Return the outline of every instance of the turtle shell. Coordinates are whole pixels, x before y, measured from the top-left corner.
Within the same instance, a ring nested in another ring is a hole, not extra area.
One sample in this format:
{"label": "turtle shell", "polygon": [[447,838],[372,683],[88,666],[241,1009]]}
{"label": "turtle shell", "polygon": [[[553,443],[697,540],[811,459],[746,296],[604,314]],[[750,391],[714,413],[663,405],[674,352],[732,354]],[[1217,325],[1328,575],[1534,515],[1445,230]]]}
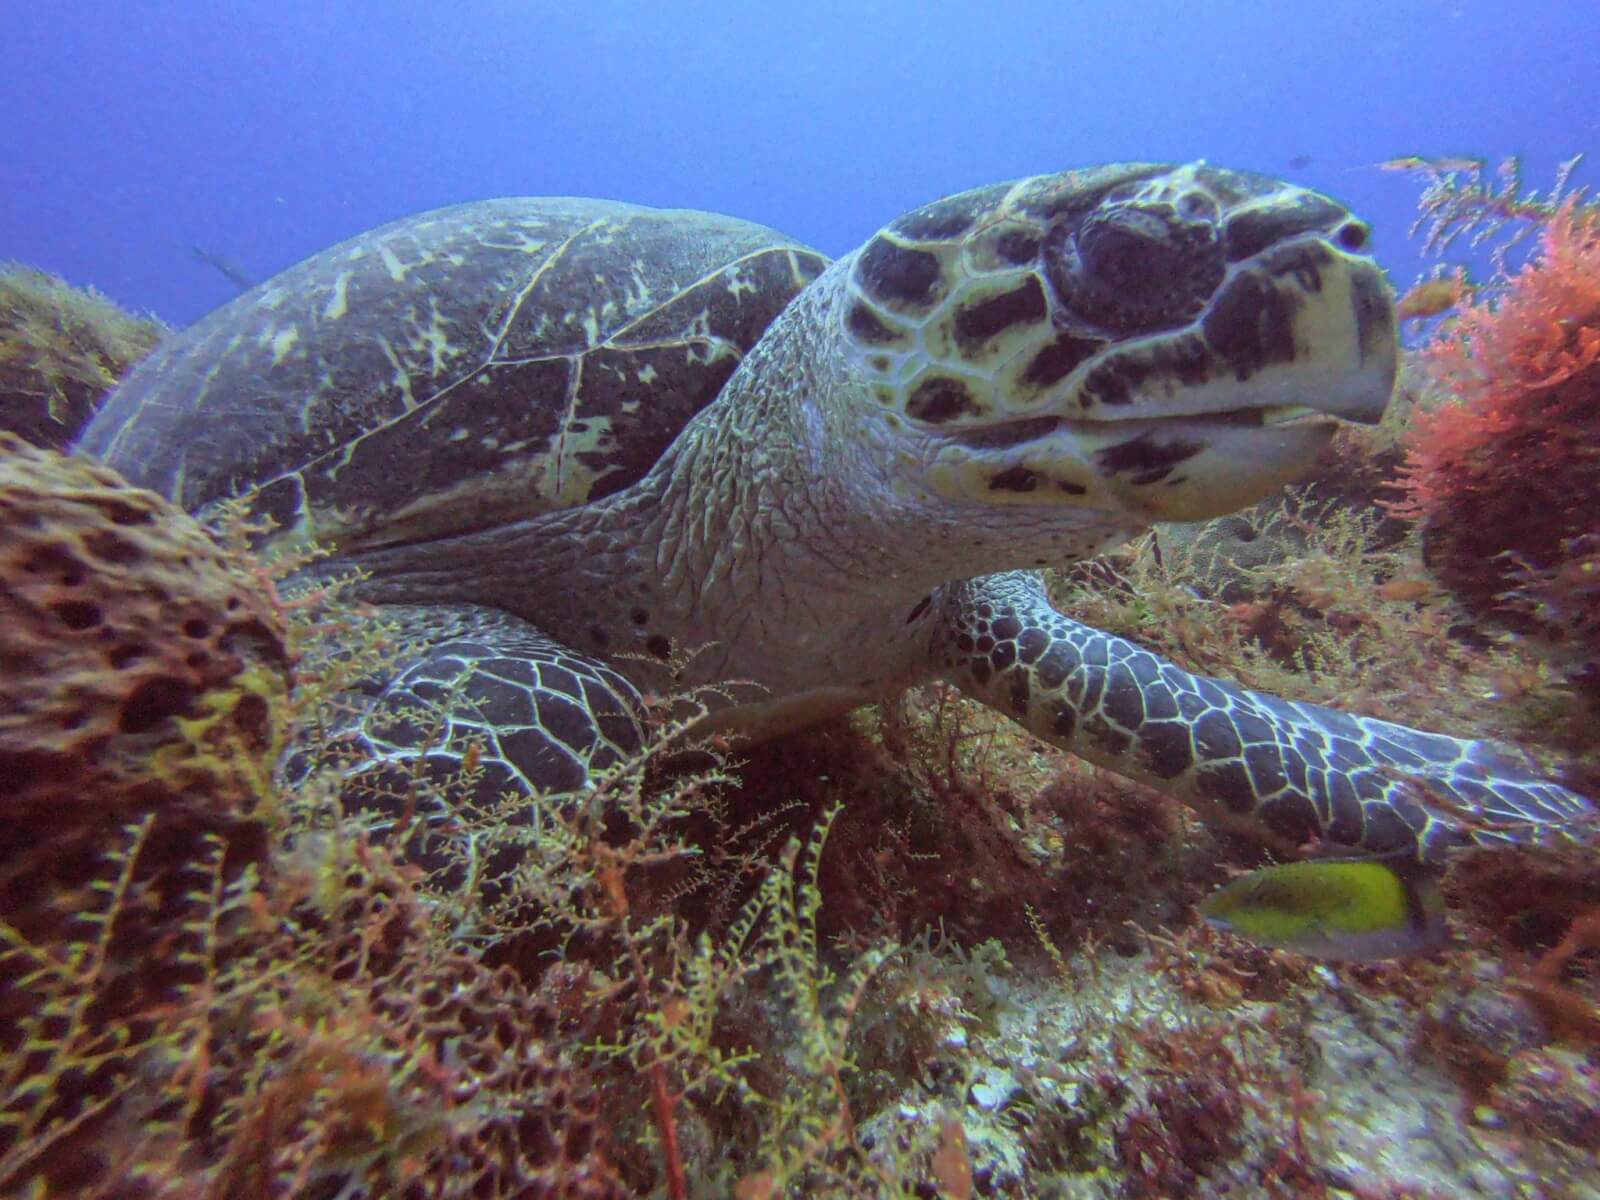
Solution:
{"label": "turtle shell", "polygon": [[767,228],[723,216],[582,199],[506,198],[448,207],[393,222],[308,258],[169,339],[113,393],[80,440],[80,448],[192,511],[250,491],[283,532],[347,548],[446,536],[588,502],[625,488],[645,474],[692,416],[711,401],[775,316],[827,263],[821,255]]}

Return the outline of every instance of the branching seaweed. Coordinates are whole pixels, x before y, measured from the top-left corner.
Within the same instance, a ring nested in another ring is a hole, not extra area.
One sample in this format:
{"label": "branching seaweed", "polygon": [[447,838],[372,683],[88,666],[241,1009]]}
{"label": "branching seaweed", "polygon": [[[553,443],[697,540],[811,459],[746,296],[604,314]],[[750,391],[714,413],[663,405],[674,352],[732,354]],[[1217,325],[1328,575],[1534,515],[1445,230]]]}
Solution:
{"label": "branching seaweed", "polygon": [[1395,160],[1394,168],[1418,174],[1427,180],[1410,236],[1422,236],[1425,251],[1443,256],[1461,239],[1473,250],[1492,244],[1492,261],[1499,276],[1510,274],[1509,254],[1559,211],[1564,203],[1582,203],[1588,188],[1571,188],[1571,180],[1584,155],[1578,154],[1560,164],[1548,193],[1541,196],[1536,189],[1525,189],[1521,159],[1515,155],[1504,158],[1491,170],[1483,160],[1433,160],[1418,158]]}

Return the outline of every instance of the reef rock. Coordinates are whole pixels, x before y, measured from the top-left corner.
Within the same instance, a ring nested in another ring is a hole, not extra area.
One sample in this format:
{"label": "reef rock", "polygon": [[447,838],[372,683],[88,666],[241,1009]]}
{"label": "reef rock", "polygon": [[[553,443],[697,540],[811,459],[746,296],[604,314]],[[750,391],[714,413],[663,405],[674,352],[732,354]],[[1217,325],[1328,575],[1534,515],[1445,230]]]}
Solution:
{"label": "reef rock", "polygon": [[134,488],[114,472],[87,461],[33,448],[11,434],[0,434],[0,816],[13,831],[26,822],[63,826],[126,820],[148,812],[202,811],[224,821],[249,810],[280,741],[291,667],[283,623],[266,589],[254,584],[247,569],[189,516],[153,493]]}
{"label": "reef rock", "polygon": [[108,390],[165,335],[167,329],[154,320],[135,317],[92,290],[77,289],[46,273],[15,265],[0,265],[0,429],[18,433],[36,445],[64,449],[91,417]]}

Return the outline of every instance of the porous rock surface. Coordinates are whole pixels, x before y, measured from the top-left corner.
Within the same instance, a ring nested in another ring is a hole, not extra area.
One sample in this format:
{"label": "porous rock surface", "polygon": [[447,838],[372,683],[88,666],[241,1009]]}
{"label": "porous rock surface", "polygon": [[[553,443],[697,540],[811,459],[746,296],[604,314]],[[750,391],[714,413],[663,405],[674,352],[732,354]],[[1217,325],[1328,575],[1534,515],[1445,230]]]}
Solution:
{"label": "porous rock surface", "polygon": [[223,810],[245,804],[276,744],[291,671],[283,624],[265,590],[193,519],[152,492],[136,489],[107,467],[30,446],[11,434],[0,434],[0,816],[9,822],[31,816],[57,823],[125,819],[142,812],[198,806]]}

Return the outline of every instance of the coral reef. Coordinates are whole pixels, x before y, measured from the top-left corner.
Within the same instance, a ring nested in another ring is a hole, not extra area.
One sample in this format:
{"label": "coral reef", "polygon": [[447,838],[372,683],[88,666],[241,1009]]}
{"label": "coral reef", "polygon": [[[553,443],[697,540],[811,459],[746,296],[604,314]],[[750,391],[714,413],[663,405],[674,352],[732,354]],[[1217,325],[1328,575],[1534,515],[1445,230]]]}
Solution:
{"label": "coral reef", "polygon": [[[605,1160],[593,1089],[553,1038],[562,1018],[553,1002],[531,993],[508,971],[492,971],[467,952],[437,945],[420,897],[388,859],[357,840],[308,835],[281,857],[276,881],[248,900],[253,926],[230,945],[233,957],[209,986],[209,1003],[188,1014],[200,1024],[192,1058],[177,1065],[175,1080],[192,1082],[194,1107],[185,1128],[188,1156],[209,1163],[197,1176],[218,1196],[328,1194],[352,1196],[609,1197],[625,1195]],[[192,1076],[202,1062],[209,1071],[204,1082]]]}
{"label": "coral reef", "polygon": [[[111,918],[81,909],[115,878],[119,896],[137,887],[147,904],[119,930],[135,946],[158,941],[168,921],[181,921],[191,870],[231,880],[268,853],[261,823],[274,759],[284,743],[291,674],[287,629],[241,558],[212,539],[190,516],[151,493],[133,488],[111,471],[0,435],[0,811],[12,849],[0,863],[0,910],[10,936],[30,945],[95,945],[82,926]],[[120,969],[97,951],[66,952],[70,975],[75,954],[97,961],[94,971]]]}
{"label": "coral reef", "polygon": [[[1598,1197],[1595,1049],[1599,1035],[1600,867],[1592,846],[1474,852],[1450,864],[1451,949],[1422,962],[1331,965],[1246,943],[1205,925],[1195,903],[1265,852],[1204,828],[1164,796],[1069,759],[943,685],[734,755],[714,739],[682,752],[695,706],[654,697],[651,746],[581,795],[478,798],[471,752],[455,778],[425,772],[385,782],[399,813],[450,808],[435,870],[400,861],[407,830],[384,843],[340,803],[352,784],[337,732],[348,689],[395,654],[395,629],[345,601],[340,583],[279,595],[301,559],[258,560],[238,519],[216,536],[107,471],[0,439],[0,812],[17,831],[0,854],[0,1195],[144,1197],[875,1197],[1456,1196]],[[1435,514],[1414,482],[1404,517],[1372,509],[1393,492],[1404,439],[1445,447],[1471,397],[1507,388],[1507,363],[1533,361],[1500,323],[1536,293],[1514,281],[1460,318],[1461,345],[1410,364],[1406,402],[1378,430],[1342,435],[1313,480],[1283,498],[1179,536],[1164,532],[1053,578],[1056,596],[1084,620],[1138,639],[1194,668],[1277,693],[1514,744],[1600,778],[1597,727],[1572,688],[1530,644],[1485,627],[1487,607],[1423,564]],[[1489,599],[1548,626],[1589,586],[1583,532],[1554,541],[1561,563],[1519,547]],[[1503,187],[1435,181],[1440,240],[1496,212],[1578,238],[1577,214]],[[1592,341],[1552,342],[1544,305],[1543,375],[1516,376],[1529,428],[1563,409]],[[1501,472],[1503,443],[1448,462],[1439,496],[1480,466]],[[1429,409],[1440,378],[1456,389],[1447,408]]]}
{"label": "coral reef", "polygon": [[273,773],[290,724],[316,727],[315,708],[341,684],[293,675],[315,624],[292,631],[271,577],[244,552],[245,528],[215,540],[183,513],[100,467],[33,448],[0,434],[0,809],[9,830],[0,864],[0,1194],[42,1196],[622,1196],[607,1158],[592,1086],[568,1054],[584,1030],[563,1025],[557,1005],[445,940],[407,872],[349,827],[334,835],[324,825],[336,791],[315,778],[290,793]]}
{"label": "coral reef", "polygon": [[99,821],[118,822],[148,812],[206,808],[214,817],[244,816],[281,744],[290,671],[286,632],[272,605],[241,565],[189,516],[151,492],[132,488],[106,467],[32,448],[12,434],[0,434],[0,657],[7,683],[0,704],[0,812],[9,823],[79,826]]}
{"label": "coral reef", "polygon": [[[1594,515],[1600,504],[1600,463],[1592,433],[1600,423],[1600,207],[1570,197],[1558,207],[1520,205],[1508,211],[1538,233],[1536,247],[1519,271],[1480,291],[1478,299],[1444,325],[1421,355],[1441,395],[1415,413],[1406,441],[1407,459],[1401,476],[1406,495],[1395,511],[1420,523],[1429,568],[1477,614],[1538,638],[1553,661],[1592,696],[1600,696],[1600,542]],[[1497,233],[1509,216],[1497,215],[1484,232]]]}
{"label": "coral reef", "polygon": [[274,854],[269,883],[253,868],[229,881],[220,839],[182,846],[151,836],[155,817],[123,831],[124,845],[107,853],[104,886],[90,886],[69,937],[33,940],[2,923],[0,1010],[7,1014],[6,1067],[0,1078],[0,1194],[142,1197],[396,1196],[609,1197],[625,1195],[606,1162],[592,1088],[552,1037],[561,1021],[556,1006],[471,956],[436,944],[426,909],[401,871],[358,839],[306,836]]}
{"label": "coral reef", "polygon": [[[1556,1043],[1513,977],[1466,945],[1435,964],[1331,969],[1207,933],[1191,904],[1221,877],[1218,847],[1162,800],[1041,751],[965,702],[933,689],[882,718],[866,715],[753,751],[739,772],[619,770],[588,808],[552,804],[530,830],[524,797],[501,812],[465,813],[481,835],[519,839],[521,900],[484,911],[394,863],[333,810],[335,780],[314,772],[298,793],[259,807],[261,852],[235,868],[221,836],[164,843],[152,816],[107,831],[99,871],[78,889],[71,925],[30,937],[5,924],[0,1009],[30,1048],[0,1082],[0,1192],[124,1196],[862,1196],[1290,1196],[1593,1195],[1586,1056]],[[1571,990],[1593,1004],[1580,945],[1557,965]],[[353,619],[329,607],[289,610],[302,631]],[[1493,1065],[1466,1085],[1456,1063],[1480,1040]]]}
{"label": "coral reef", "polygon": [[271,765],[283,743],[292,670],[287,629],[244,561],[180,510],[101,467],[32,447],[10,433],[0,436],[0,811],[11,833],[0,866],[0,1050],[0,1179],[8,1191],[33,1181],[52,1193],[85,1193],[132,1168],[164,1102],[160,1088],[137,1087],[182,1040],[183,1030],[158,1015],[199,985],[217,938],[216,909],[224,891],[254,877],[268,863]]}
{"label": "coral reef", "polygon": [[166,328],[154,320],[131,316],[94,291],[73,288],[58,278],[26,267],[0,264],[0,430],[11,431],[42,447],[65,448],[93,414],[102,396],[166,334]]}
{"label": "coral reef", "polygon": [[1600,1069],[1582,1053],[1558,1047],[1543,1047],[1517,1056],[1507,1067],[1505,1081],[1495,1089],[1495,1106],[1506,1113],[1507,1117],[1531,1136],[1551,1138],[1590,1151],[1600,1150]]}

